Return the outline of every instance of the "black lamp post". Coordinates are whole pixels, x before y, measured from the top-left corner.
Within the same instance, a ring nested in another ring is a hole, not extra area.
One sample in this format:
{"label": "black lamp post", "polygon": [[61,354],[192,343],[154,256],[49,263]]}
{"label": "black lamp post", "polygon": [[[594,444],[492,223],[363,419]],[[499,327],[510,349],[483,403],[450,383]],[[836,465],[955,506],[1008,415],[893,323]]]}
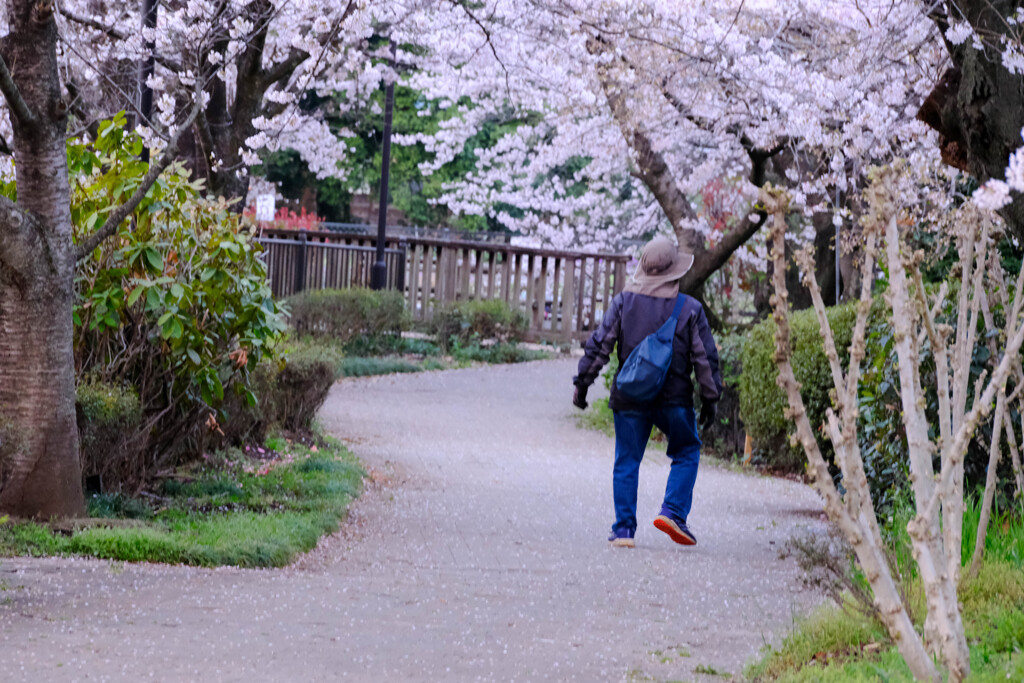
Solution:
{"label": "black lamp post", "polygon": [[[141,116],[143,125],[149,125],[152,113],[153,93],[148,83],[148,79],[154,73],[155,51],[155,41],[147,38],[145,42],[146,55],[139,69],[139,87],[140,91],[139,112]],[[157,22],[158,0],[142,0],[142,29],[155,29]],[[150,152],[149,147],[144,147],[141,155],[143,162],[149,162]]]}
{"label": "black lamp post", "polygon": [[[385,102],[385,114],[383,138],[382,163],[378,220],[378,231],[376,245],[376,258],[371,270],[371,289],[380,290],[386,288],[387,278],[387,270],[385,258],[386,223],[389,194],[389,172],[390,166],[392,122],[394,99],[394,79],[386,85]],[[395,58],[395,46],[392,42],[390,48],[390,65],[394,70]]]}

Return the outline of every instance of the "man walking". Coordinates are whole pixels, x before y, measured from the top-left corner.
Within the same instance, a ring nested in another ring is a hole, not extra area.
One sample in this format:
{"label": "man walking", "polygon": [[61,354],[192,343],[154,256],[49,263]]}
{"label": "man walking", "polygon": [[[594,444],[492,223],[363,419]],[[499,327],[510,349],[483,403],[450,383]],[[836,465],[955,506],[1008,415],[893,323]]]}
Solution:
{"label": "man walking", "polygon": [[619,369],[637,346],[678,312],[670,364],[664,383],[654,399],[641,403],[629,400],[613,381],[609,405],[614,415],[616,445],[613,475],[613,494],[616,519],[609,540],[614,547],[634,547],[639,469],[653,425],[658,427],[668,437],[667,454],[672,463],[661,510],[653,525],[681,545],[696,545],[696,537],[687,525],[701,449],[694,407],[694,388],[690,372],[696,377],[701,397],[700,427],[707,428],[713,422],[722,389],[718,353],[701,303],[679,292],[679,280],[693,264],[693,255],[680,254],[670,240],[659,236],[643,248],[639,264],[624,291],[613,298],[600,326],[587,342],[575,379],[574,406],[586,409],[586,394],[617,345]]}

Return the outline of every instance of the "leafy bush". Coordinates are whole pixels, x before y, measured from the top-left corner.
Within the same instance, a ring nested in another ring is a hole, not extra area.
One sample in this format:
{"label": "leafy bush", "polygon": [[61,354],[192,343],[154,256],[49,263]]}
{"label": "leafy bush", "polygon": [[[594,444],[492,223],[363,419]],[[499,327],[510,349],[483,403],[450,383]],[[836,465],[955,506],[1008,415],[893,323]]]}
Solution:
{"label": "leafy bush", "polygon": [[[257,256],[261,250],[227,203],[200,198],[201,183],[192,182],[184,164],[175,164],[165,171],[133,214],[119,228],[119,232],[80,262],[76,272],[75,349],[78,375],[113,385],[131,387],[137,392],[148,429],[142,458],[135,471],[144,477],[184,457],[196,457],[211,410],[224,400],[224,386],[238,383],[248,393],[249,370],[267,355],[268,344],[283,330],[283,322],[266,280],[266,267]],[[138,158],[143,146],[140,137],[126,131],[123,113],[112,121],[102,122],[97,140],[89,145],[69,144],[68,161],[72,182],[72,214],[75,240],[81,242],[102,224],[111,206],[137,189],[149,167]]]}
{"label": "leafy bush", "polygon": [[465,347],[452,348],[452,354],[455,359],[466,362],[480,362],[494,364],[516,363],[550,359],[551,355],[546,351],[521,348],[515,344],[499,343],[484,347],[475,344]]}
{"label": "leafy bush", "polygon": [[[786,471],[802,471],[805,457],[799,447],[791,447],[788,437],[791,428],[785,414],[787,403],[783,391],[776,383],[778,372],[774,361],[776,328],[773,320],[766,320],[753,327],[745,336],[740,360],[743,369],[739,382],[740,414],[747,432],[753,440],[759,456],[769,466]],[[792,361],[797,381],[803,386],[801,391],[811,424],[817,427],[825,421],[826,409],[832,406],[828,388],[832,386],[831,375],[815,311],[809,309],[793,313],[790,320],[791,329]],[[841,359],[845,367],[856,314],[855,304],[848,304],[828,309],[827,314]],[[824,454],[830,459],[831,450]]]}
{"label": "leafy bush", "polygon": [[261,362],[250,374],[250,383],[254,401],[238,388],[229,394],[220,411],[219,438],[212,439],[207,445],[209,450],[252,443],[263,444],[271,428],[276,426],[293,431],[304,431],[309,429],[316,414],[325,401],[331,387],[342,374],[343,355],[334,345],[305,341],[282,344],[278,351],[278,360]]}
{"label": "leafy bush", "polygon": [[486,340],[494,340],[499,343],[513,343],[523,340],[528,329],[529,321],[523,312],[501,300],[488,300],[486,301],[470,301],[453,303],[436,312],[430,323],[430,332],[435,335],[438,345],[445,351],[449,351],[454,345],[467,346]]}
{"label": "leafy bush", "polygon": [[741,417],[739,388],[742,371],[742,353],[746,335],[736,332],[717,336],[716,341],[720,362],[720,368],[723,384],[723,392],[717,407],[717,421],[710,430],[705,441],[709,443],[724,456],[743,452],[745,433]]}
{"label": "leafy bush", "polygon": [[142,451],[145,446],[145,434],[139,433],[144,418],[138,394],[133,389],[95,382],[79,384],[76,391],[76,410],[80,442],[82,473],[84,478],[99,477],[104,490],[117,490],[141,486],[146,474],[143,465]]}
{"label": "leafy bush", "polygon": [[343,346],[361,344],[364,355],[370,349],[386,349],[401,337],[397,335],[408,326],[403,293],[389,290],[375,291],[363,287],[343,290],[320,290],[301,293],[288,299],[290,326],[300,335],[309,335],[317,338],[328,339]]}
{"label": "leafy bush", "polygon": [[[858,437],[876,510],[888,511],[902,494],[909,493],[909,465],[905,430],[900,409],[899,376],[892,328],[887,319],[877,316],[870,321],[867,332],[866,358],[864,362],[858,397]],[[991,411],[980,423],[977,431],[969,443],[964,460],[965,492],[983,487],[987,473],[993,418]],[[925,409],[931,424],[937,424],[938,404],[935,377],[935,360],[926,342],[918,353],[926,402]],[[1003,438],[1001,445],[1003,452],[998,468],[997,506],[1006,509],[1014,494],[1014,482],[1007,443]],[[984,331],[980,331],[973,353],[968,394],[973,395],[975,382],[992,360],[988,346],[989,338]],[[953,310],[954,294],[948,297],[944,321],[955,327],[957,320]],[[1019,424],[1021,416],[1014,406],[1008,406],[1006,419]],[[997,326],[1004,323],[998,319],[1000,311],[995,310]]]}
{"label": "leafy bush", "polygon": [[273,402],[274,422],[290,430],[304,430],[309,428],[317,412],[324,402],[331,387],[340,375],[341,354],[334,348],[322,345],[303,344],[288,351],[279,370],[274,378],[269,402]]}

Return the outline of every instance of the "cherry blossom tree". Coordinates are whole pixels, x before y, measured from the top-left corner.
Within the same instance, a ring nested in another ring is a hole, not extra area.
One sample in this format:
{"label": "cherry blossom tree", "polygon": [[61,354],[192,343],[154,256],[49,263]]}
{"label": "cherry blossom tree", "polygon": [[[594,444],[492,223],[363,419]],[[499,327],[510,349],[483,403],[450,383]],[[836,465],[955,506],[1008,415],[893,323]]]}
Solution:
{"label": "cherry blossom tree", "polygon": [[[321,177],[337,174],[347,151],[348,130],[331,130],[316,110],[304,105],[304,97],[344,93],[340,106],[359,108],[390,71],[382,62],[371,59],[377,48],[372,40],[380,26],[395,22],[416,6],[396,3],[318,2],[311,0],[198,0],[161,4],[155,29],[142,28],[139,3],[97,3],[92,0],[68,0],[60,4],[62,64],[70,107],[79,126],[87,127],[123,108],[134,114],[148,139],[159,148],[176,118],[191,105],[197,91],[204,104],[181,148],[194,161],[196,174],[206,178],[211,191],[232,198],[245,198],[251,166],[259,163],[259,154],[287,147],[298,151],[311,172]],[[155,68],[147,83],[152,88],[156,111],[149,121],[138,111],[137,68],[149,53],[148,40],[154,46]]]}
{"label": "cherry blossom tree", "polygon": [[[900,154],[931,164],[936,154],[934,140],[914,115],[941,70],[944,58],[937,31],[915,2],[705,2],[689,3],[545,0],[522,3],[493,0],[471,6],[451,2],[421,13],[399,31],[402,40],[420,39],[422,54],[404,56],[420,68],[409,82],[460,111],[436,136],[419,139],[435,151],[438,166],[451,159],[482,122],[497,118],[521,123],[493,148],[478,150],[477,171],[449,187],[448,206],[458,212],[494,214],[503,224],[554,245],[601,246],[666,228],[674,232],[681,247],[699,256],[684,286],[693,292],[736,251],[761,266],[766,265],[764,241],[751,242],[765,217],[755,212],[724,234],[712,234],[691,201],[711,179],[743,178],[748,207],[753,207],[757,187],[767,178],[791,187],[810,239],[812,214],[823,211],[849,213],[849,206],[834,206],[835,190],[845,193],[857,186],[870,163]],[[455,32],[425,30],[435,24]]]}

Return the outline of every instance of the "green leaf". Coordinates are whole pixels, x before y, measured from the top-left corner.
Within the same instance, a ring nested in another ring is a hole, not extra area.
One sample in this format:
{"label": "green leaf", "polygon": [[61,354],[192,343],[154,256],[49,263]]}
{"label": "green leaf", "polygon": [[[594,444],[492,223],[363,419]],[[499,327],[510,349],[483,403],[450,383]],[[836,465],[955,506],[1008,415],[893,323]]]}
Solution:
{"label": "green leaf", "polygon": [[132,291],[129,296],[126,302],[128,306],[132,306],[141,298],[142,294],[146,292],[146,288],[142,286],[136,286]]}
{"label": "green leaf", "polygon": [[151,269],[158,272],[162,272],[164,265],[163,257],[161,255],[155,248],[146,248],[143,253],[147,263]]}

